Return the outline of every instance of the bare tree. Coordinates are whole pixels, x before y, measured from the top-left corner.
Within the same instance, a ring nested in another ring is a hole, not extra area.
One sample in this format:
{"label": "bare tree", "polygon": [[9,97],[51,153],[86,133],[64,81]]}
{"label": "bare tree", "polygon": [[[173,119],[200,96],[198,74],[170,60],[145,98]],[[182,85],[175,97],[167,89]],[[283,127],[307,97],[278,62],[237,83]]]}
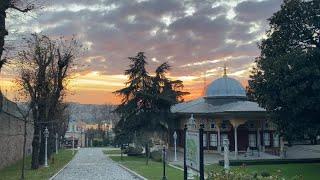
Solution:
{"label": "bare tree", "polygon": [[26,150],[27,133],[27,125],[28,123],[32,123],[30,118],[30,114],[31,110],[30,106],[26,109],[25,109],[22,107],[20,107],[17,105],[20,116],[21,114],[22,119],[24,122],[24,130],[23,137],[24,135],[23,142],[23,156],[22,160],[21,175],[21,180],[24,180],[25,178],[25,160],[26,154],[25,156]]}
{"label": "bare tree", "polygon": [[[6,28],[6,23],[7,11],[11,9],[22,13],[26,13],[34,9],[38,4],[36,5],[37,0],[0,0],[0,74],[2,69],[2,68],[7,61],[7,58],[2,56],[5,49],[4,47],[5,45],[5,38],[8,34],[8,32]],[[2,109],[3,95],[0,88],[0,110]]]}
{"label": "bare tree", "polygon": [[33,0],[1,0],[0,3],[0,73],[3,66],[6,62],[7,61],[6,58],[2,58],[2,55],[4,50],[5,38],[8,34],[8,32],[6,29],[6,24],[7,10],[12,9],[16,10],[20,12],[25,13],[31,11],[35,6],[35,1]]}
{"label": "bare tree", "polygon": [[[31,38],[27,42],[28,46],[27,50],[20,52],[18,57],[19,61],[19,76],[18,83],[23,87],[23,91],[30,101],[30,106],[32,110],[32,114],[34,121],[34,135],[32,143],[33,148],[31,165],[32,169],[37,169],[40,165],[44,163],[44,141],[40,139],[44,137],[42,134],[46,126],[52,134],[55,134],[56,129],[53,124],[59,123],[56,118],[57,112],[65,94],[65,85],[72,62],[81,46],[74,38],[68,41],[62,39],[56,40],[51,40],[49,37],[41,35],[33,34]],[[49,137],[49,145],[54,139],[50,138]],[[50,157],[52,152],[50,150],[47,155]]]}

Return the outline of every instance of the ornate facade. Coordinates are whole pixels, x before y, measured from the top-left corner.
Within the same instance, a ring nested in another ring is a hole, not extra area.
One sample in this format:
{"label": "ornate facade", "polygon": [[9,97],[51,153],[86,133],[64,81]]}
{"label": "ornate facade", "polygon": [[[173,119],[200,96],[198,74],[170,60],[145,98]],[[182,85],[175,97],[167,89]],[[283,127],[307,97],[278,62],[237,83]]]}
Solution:
{"label": "ornate facade", "polygon": [[183,128],[192,114],[196,121],[197,127],[204,123],[204,148],[209,151],[220,152],[224,149],[222,143],[225,138],[228,138],[230,143],[230,150],[235,152],[235,156],[237,156],[239,152],[248,150],[248,148],[252,150],[266,151],[275,154],[279,154],[280,141],[279,137],[275,130],[275,128],[271,123],[266,120],[266,113],[265,109],[259,107],[257,103],[248,100],[245,90],[241,84],[236,80],[227,76],[225,72],[224,76],[214,81],[208,85],[205,95],[195,100],[178,104],[172,107],[171,111],[179,115],[176,123],[176,127],[171,130],[178,132],[178,144],[183,148],[183,139],[184,137]]}

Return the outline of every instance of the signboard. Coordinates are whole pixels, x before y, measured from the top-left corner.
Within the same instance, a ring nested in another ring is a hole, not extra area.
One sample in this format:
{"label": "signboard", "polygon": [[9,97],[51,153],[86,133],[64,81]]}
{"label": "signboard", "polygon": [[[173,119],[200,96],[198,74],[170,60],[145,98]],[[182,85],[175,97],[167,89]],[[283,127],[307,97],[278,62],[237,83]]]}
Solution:
{"label": "signboard", "polygon": [[186,165],[196,171],[199,171],[200,165],[200,156],[199,158],[200,153],[199,134],[199,132],[195,131],[187,131],[186,134]]}

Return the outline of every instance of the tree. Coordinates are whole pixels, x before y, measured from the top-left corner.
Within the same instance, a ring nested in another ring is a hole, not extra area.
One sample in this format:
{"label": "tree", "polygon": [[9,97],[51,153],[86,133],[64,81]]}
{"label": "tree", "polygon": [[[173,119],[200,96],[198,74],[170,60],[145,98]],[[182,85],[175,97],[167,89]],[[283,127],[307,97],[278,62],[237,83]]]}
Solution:
{"label": "tree", "polygon": [[248,92],[252,99],[257,101],[259,105],[265,108],[270,115],[271,120],[277,125],[278,131],[290,141],[296,139],[300,139],[307,135],[314,140],[319,133],[320,127],[320,123],[318,119],[320,110],[319,103],[320,98],[319,94],[320,86],[320,64],[319,57],[320,43],[319,39],[320,35],[320,2],[317,0],[306,1],[300,0],[285,0],[280,10],[273,15],[269,20],[270,28],[267,32],[267,38],[263,40],[259,46],[261,53],[255,62],[256,66],[253,70],[249,82]]}
{"label": "tree", "polygon": [[8,34],[8,32],[6,29],[6,14],[8,9],[13,9],[18,11],[24,13],[28,12],[34,9],[35,1],[33,0],[1,0],[0,3],[0,73],[3,66],[6,62],[7,61],[4,57],[3,59],[2,56],[4,50],[5,38]]}
{"label": "tree", "polygon": [[[25,156],[26,150],[27,132],[27,125],[33,123],[31,117],[30,119],[31,108],[26,105],[28,104],[22,103],[19,104],[17,103],[14,109],[16,110],[12,112],[19,112],[17,113],[12,113],[9,111],[4,111],[5,114],[18,120],[23,122],[24,125],[22,126],[24,127],[23,134],[23,142],[22,155],[22,159],[21,174],[20,179],[23,180],[25,179],[25,160],[26,154]],[[16,100],[18,100],[17,98]]]}
{"label": "tree", "polygon": [[[2,69],[2,68],[7,61],[7,59],[2,56],[5,49],[4,47],[5,43],[5,38],[8,34],[8,32],[6,29],[6,14],[8,9],[12,9],[25,13],[31,11],[33,8],[34,10],[34,3],[28,0],[1,0],[0,3],[0,74]],[[3,95],[0,89],[0,111],[2,108]]]}
{"label": "tree", "polygon": [[[136,57],[128,57],[131,63],[125,73],[129,78],[126,83],[126,87],[115,92],[115,94],[122,97],[122,103],[117,107],[115,111],[120,114],[120,120],[116,127],[116,140],[118,136],[126,136],[133,137],[133,132],[137,133],[138,137],[145,137],[141,143],[145,145],[146,152],[149,152],[150,140],[155,133],[165,133],[168,128],[168,119],[170,119],[170,108],[173,104],[183,101],[182,96],[189,93],[180,91],[183,87],[182,81],[171,81],[166,77],[166,73],[170,68],[169,63],[164,63],[157,68],[154,76],[150,76],[146,69],[147,61],[146,63],[146,58],[143,52],[139,52]],[[146,153],[147,161],[148,163],[148,153]]]}
{"label": "tree", "polygon": [[[64,96],[65,92],[65,83],[69,73],[73,60],[77,54],[80,46],[76,40],[66,41],[62,39],[58,40],[51,40],[49,37],[41,35],[33,34],[31,38],[27,40],[28,48],[20,52],[18,57],[19,61],[19,77],[18,82],[21,86],[25,95],[29,98],[32,114],[34,121],[34,135],[32,145],[33,149],[32,154],[32,168],[37,169],[40,165],[44,163],[44,141],[43,130],[47,127],[51,134],[56,134],[58,126],[61,122],[57,121],[56,116]],[[54,140],[53,135],[49,139],[49,144],[52,144]],[[48,150],[49,158],[53,151]]]}
{"label": "tree", "polygon": [[113,125],[117,124],[119,120],[119,118],[118,114],[113,111],[115,110],[116,106],[111,104],[104,104],[102,107],[102,113],[103,119],[104,119]]}

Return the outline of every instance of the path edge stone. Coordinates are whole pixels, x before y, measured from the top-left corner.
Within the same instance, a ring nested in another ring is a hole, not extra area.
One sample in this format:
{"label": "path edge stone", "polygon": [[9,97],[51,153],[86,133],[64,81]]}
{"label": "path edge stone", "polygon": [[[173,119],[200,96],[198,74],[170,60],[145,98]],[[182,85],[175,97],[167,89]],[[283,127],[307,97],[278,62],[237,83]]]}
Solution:
{"label": "path edge stone", "polygon": [[140,178],[142,180],[149,180],[136,172],[128,168],[123,165],[119,164],[121,163],[116,162],[110,158],[110,157],[107,153],[106,155],[108,159],[109,159],[120,167],[122,168],[131,174],[137,177],[138,178]]}
{"label": "path edge stone", "polygon": [[183,171],[185,170],[173,164],[169,163],[168,164],[169,166],[173,168],[177,169],[181,171]]}
{"label": "path edge stone", "polygon": [[77,153],[76,153],[68,163],[55,174],[48,179],[51,180],[52,180],[66,168],[72,161],[75,157]]}
{"label": "path edge stone", "polygon": [[149,180],[136,172],[126,167],[125,166],[118,163],[117,162],[118,166],[119,166],[127,171],[133,175],[137,177],[142,180]]}

